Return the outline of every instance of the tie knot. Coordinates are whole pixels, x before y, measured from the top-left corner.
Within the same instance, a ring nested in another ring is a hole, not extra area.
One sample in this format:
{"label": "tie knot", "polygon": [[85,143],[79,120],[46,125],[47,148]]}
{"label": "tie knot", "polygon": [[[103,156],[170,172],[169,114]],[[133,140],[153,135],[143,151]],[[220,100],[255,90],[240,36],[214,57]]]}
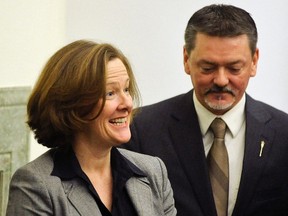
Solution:
{"label": "tie knot", "polygon": [[224,138],[226,130],[226,123],[220,118],[215,118],[211,124],[211,126],[210,126],[213,132],[215,138],[225,139]]}

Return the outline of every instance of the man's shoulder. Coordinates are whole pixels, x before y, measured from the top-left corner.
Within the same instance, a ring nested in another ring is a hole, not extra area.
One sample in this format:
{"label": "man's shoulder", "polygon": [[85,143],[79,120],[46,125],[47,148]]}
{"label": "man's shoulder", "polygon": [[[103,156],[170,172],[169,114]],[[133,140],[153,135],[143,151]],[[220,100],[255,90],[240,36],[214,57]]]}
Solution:
{"label": "man's shoulder", "polygon": [[256,100],[249,96],[247,96],[247,111],[253,113],[254,113],[255,116],[260,116],[263,118],[271,119],[279,122],[283,122],[287,123],[288,121],[288,114],[285,112],[265,102]]}

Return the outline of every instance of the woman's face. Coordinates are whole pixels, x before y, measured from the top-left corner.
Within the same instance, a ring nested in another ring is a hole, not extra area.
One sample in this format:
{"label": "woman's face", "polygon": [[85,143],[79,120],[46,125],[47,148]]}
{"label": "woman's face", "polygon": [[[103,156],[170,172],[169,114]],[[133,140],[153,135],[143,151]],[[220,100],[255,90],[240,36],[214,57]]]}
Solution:
{"label": "woman's face", "polygon": [[[129,92],[129,77],[126,69],[124,65],[120,59],[116,58],[108,62],[107,67],[106,92],[106,100],[105,105],[100,115],[96,119],[92,121],[88,128],[86,135],[88,139],[94,143],[99,147],[110,147],[127,142],[131,136],[129,125],[130,123],[133,105],[132,98]],[[98,105],[96,106],[92,115],[93,117],[101,105],[103,101],[99,101]]]}

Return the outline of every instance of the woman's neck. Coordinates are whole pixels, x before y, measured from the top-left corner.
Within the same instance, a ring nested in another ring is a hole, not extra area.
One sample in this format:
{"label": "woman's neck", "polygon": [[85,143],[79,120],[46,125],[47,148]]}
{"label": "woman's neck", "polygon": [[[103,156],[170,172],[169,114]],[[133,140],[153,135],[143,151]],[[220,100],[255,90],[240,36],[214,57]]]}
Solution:
{"label": "woman's neck", "polygon": [[83,171],[87,176],[92,184],[94,188],[97,192],[101,200],[107,209],[111,211],[112,207],[112,202],[113,180],[111,164],[111,148],[101,149],[102,148],[97,149],[97,146],[83,142],[78,142],[73,145],[73,149],[81,167]]}

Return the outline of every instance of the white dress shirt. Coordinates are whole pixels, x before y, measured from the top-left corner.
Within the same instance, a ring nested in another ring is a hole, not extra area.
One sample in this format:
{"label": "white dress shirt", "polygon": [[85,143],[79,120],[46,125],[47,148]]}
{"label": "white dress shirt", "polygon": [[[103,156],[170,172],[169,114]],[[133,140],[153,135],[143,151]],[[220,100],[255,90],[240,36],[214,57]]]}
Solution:
{"label": "white dress shirt", "polygon": [[216,117],[221,117],[225,122],[228,128],[226,132],[225,139],[225,144],[227,149],[229,160],[229,188],[228,211],[228,216],[232,215],[233,210],[235,205],[239,187],[242,169],[244,155],[245,139],[245,132],[246,126],[245,111],[244,113],[245,108],[246,96],[244,94],[241,100],[230,110],[221,116],[217,116],[206,109],[198,100],[194,91],[193,96],[195,108],[197,113],[201,131],[203,140],[206,158],[211,147],[213,142],[214,136],[211,130],[209,130],[210,125]]}

